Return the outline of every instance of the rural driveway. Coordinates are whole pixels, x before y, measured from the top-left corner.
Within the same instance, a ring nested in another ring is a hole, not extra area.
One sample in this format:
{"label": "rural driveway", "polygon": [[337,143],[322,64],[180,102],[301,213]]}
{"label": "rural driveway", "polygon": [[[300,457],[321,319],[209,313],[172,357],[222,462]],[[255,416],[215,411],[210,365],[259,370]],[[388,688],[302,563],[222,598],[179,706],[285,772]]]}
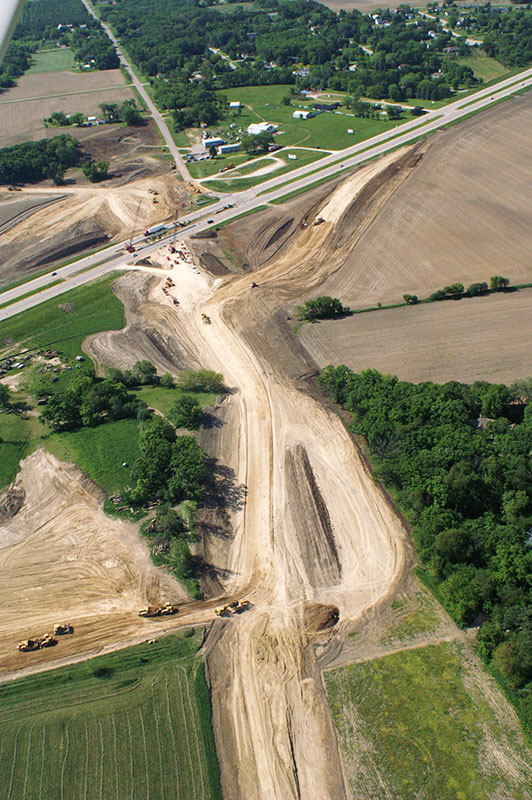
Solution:
{"label": "rural driveway", "polygon": [[155,121],[183,179],[183,180],[192,182],[193,180],[164,120],[162,116],[156,107],[142,84],[136,76],[135,72],[123,53],[119,43],[106,23],[99,19],[92,6],[87,0],[82,0],[82,2],[90,14],[97,19],[116,48],[118,56],[121,62],[127,70],[135,87],[145,103]]}

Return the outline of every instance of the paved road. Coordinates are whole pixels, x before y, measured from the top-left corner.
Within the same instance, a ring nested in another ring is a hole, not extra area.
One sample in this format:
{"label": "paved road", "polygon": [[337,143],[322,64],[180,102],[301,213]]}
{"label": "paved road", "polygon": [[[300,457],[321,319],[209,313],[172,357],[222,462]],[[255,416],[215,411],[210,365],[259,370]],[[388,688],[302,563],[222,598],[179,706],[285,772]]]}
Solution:
{"label": "paved road", "polygon": [[170,152],[176,163],[176,167],[185,181],[191,181],[193,180],[180,153],[173,139],[165,121],[146,91],[142,83],[138,80],[132,67],[121,50],[119,43],[106,23],[98,18],[92,6],[88,0],[82,0],[82,2],[90,14],[98,20],[115,46],[120,61],[126,68],[131,76],[132,82],[145,103],[155,121]]}
{"label": "paved road", "polygon": [[[339,170],[353,167],[401,145],[405,145],[417,138],[474,112],[478,111],[526,86],[532,87],[532,68],[455,102],[441,109],[427,113],[423,118],[415,118],[396,129],[391,130],[294,171],[281,177],[273,178],[244,192],[227,194],[215,204],[187,215],[191,224],[175,233],[175,239],[179,240],[209,228],[211,224],[224,222],[239,214],[250,211],[290,192],[304,189],[317,181],[338,174]],[[123,269],[124,265],[132,262],[132,256],[123,252],[122,245],[116,244],[106,249],[47,274],[0,294],[0,305],[9,301],[13,304],[0,309],[0,320],[8,318],[70,289],[88,282],[115,270]],[[133,242],[138,250],[133,258],[138,255],[145,256],[159,247],[164,240],[147,244],[138,236]],[[63,282],[54,286],[46,286],[61,277]],[[30,292],[38,292],[29,297],[23,297]],[[229,202],[233,207],[227,209]]]}

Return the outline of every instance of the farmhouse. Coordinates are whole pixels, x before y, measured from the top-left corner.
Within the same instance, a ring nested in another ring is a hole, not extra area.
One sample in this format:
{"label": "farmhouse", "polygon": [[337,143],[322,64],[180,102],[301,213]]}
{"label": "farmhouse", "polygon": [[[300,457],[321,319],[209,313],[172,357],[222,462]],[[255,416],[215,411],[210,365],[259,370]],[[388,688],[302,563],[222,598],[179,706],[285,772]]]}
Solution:
{"label": "farmhouse", "polygon": [[292,117],[295,119],[303,119],[305,120],[313,117],[314,115],[313,111],[308,110],[304,110],[298,109],[293,112]]}
{"label": "farmhouse", "polygon": [[257,135],[264,132],[273,132],[277,130],[278,126],[274,124],[266,122],[262,122],[260,123],[254,123],[250,124],[247,128],[247,133],[253,135]]}

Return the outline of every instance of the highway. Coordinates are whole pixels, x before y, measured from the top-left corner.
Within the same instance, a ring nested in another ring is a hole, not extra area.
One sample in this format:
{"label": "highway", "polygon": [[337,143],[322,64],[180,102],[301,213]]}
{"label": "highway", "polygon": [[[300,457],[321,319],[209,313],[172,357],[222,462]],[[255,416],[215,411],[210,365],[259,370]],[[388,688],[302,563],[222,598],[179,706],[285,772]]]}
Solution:
{"label": "highway", "polygon": [[[409,144],[417,138],[483,109],[525,87],[532,87],[532,68],[522,72],[437,110],[431,111],[404,124],[364,141],[279,177],[271,179],[242,192],[227,193],[216,203],[186,215],[189,225],[153,243],[145,243],[142,236],[132,239],[136,249],[135,257],[123,251],[123,243],[117,243],[89,256],[83,257],[68,265],[29,281],[0,294],[0,304],[11,303],[0,310],[0,320],[5,319],[76,287],[116,270],[122,269],[138,255],[146,256],[172,237],[177,241],[256,208],[296,190],[303,190],[316,182],[333,176],[344,170],[357,166],[396,147]],[[53,286],[48,285],[61,278],[62,282]]]}

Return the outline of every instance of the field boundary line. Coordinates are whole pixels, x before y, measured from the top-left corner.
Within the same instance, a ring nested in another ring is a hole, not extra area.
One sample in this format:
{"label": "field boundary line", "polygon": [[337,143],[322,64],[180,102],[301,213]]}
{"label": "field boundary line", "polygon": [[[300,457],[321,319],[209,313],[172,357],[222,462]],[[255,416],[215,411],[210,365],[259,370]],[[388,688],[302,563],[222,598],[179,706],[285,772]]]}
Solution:
{"label": "field boundary line", "polygon": [[119,786],[120,784],[119,778],[118,763],[117,735],[115,713],[112,714],[113,730],[114,759],[115,773],[116,788],[115,790],[117,799],[120,796]]}
{"label": "field boundary line", "polygon": [[141,706],[139,706],[137,710],[138,710],[141,726],[144,749],[145,774],[146,780],[146,800],[150,800],[150,788],[148,768],[147,750],[144,721]]}
{"label": "field boundary line", "polygon": [[104,755],[103,736],[103,732],[101,720],[98,720],[99,729],[100,751],[100,793],[99,791],[100,800],[103,800],[103,791],[104,769]]}
{"label": "field boundary line", "polygon": [[151,703],[155,724],[155,728],[159,759],[160,779],[160,786],[161,800],[165,800],[164,781],[162,757],[161,742],[159,727],[159,721],[157,712],[155,706],[155,698],[154,685],[157,676],[154,676],[152,680],[152,686]]}
{"label": "field boundary line", "polygon": [[84,800],[87,800],[88,792],[88,786],[89,764],[89,732],[88,727],[86,719],[84,723],[85,735],[86,750],[85,763],[85,769],[84,792]]}
{"label": "field boundary line", "polygon": [[[195,775],[193,767],[191,750],[189,745],[188,736],[185,736],[186,750],[190,764],[190,771],[194,796],[194,800],[198,800],[197,797]],[[177,683],[179,684],[178,691],[184,723],[186,731],[186,716],[183,698],[184,693],[182,689],[181,678],[181,668],[178,666],[175,672],[177,679]]]}
{"label": "field boundary line", "polygon": [[179,767],[177,757],[177,750],[171,711],[170,704],[170,699],[168,689],[168,675],[165,675],[165,688],[167,707],[167,712],[172,742],[172,746],[174,757],[174,761],[176,772],[176,800],[179,800],[180,795],[179,776]]}
{"label": "field boundary line", "polygon": [[68,758],[70,742],[69,736],[69,732],[70,720],[68,720],[65,727],[65,738],[66,742],[65,751],[61,768],[60,793],[61,800],[63,800],[64,794],[64,778],[66,763]]}
{"label": "field boundary line", "polygon": [[0,101],[0,105],[4,105],[28,102],[33,102],[45,99],[50,99],[67,96],[72,96],[103,91],[109,91],[115,89],[131,88],[134,84],[125,84],[121,86],[103,87],[95,89],[80,90],[72,92],[64,92],[43,96],[39,96],[28,98],[23,98],[11,100]]}
{"label": "field boundary line", "polygon": [[[199,716],[192,702],[190,691],[190,683],[188,674],[185,672],[187,696],[189,703],[191,715],[194,724],[193,725],[196,744],[199,771],[200,775],[202,796],[206,799],[205,788],[205,782],[203,773],[200,747],[198,733]],[[186,669],[180,668],[184,671]],[[205,758],[205,765],[206,763],[206,756]]]}
{"label": "field boundary line", "polygon": [[20,733],[21,727],[17,727],[17,732],[15,738],[13,754],[12,759],[12,767],[9,788],[6,796],[6,800],[10,799],[13,785],[15,768],[16,763],[18,738]]}
{"label": "field boundary line", "polygon": [[30,755],[31,741],[34,728],[38,724],[36,719],[29,730],[28,743],[28,747],[26,759],[26,770],[24,782],[23,787],[23,791],[22,800],[26,799],[28,781],[29,777]]}
{"label": "field boundary line", "polygon": [[46,734],[46,722],[43,722],[43,737],[42,741],[41,764],[41,771],[39,783],[39,800],[42,800],[43,780],[44,776],[45,758]]}
{"label": "field boundary line", "polygon": [[133,747],[131,727],[131,723],[128,710],[126,710],[126,715],[128,732],[129,750],[130,760],[129,758],[130,768],[131,794],[131,800],[134,800],[134,778],[133,755]]}

